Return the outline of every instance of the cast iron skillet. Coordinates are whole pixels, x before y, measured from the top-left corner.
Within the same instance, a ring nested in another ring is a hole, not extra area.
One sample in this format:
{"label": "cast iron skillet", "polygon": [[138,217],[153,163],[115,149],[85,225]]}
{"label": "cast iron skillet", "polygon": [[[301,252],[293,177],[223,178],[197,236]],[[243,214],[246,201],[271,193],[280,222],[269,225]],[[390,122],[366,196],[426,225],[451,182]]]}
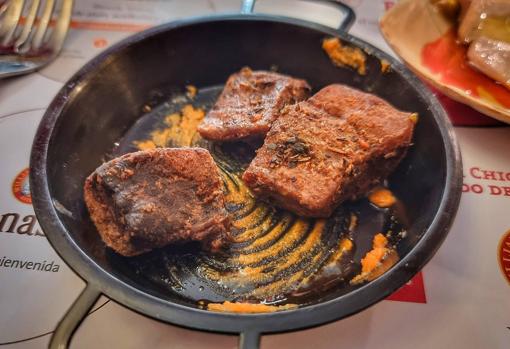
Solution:
{"label": "cast iron skillet", "polygon": [[[87,282],[87,286],[60,323],[49,346],[64,348],[81,320],[102,293],[136,311],[159,320],[200,330],[241,334],[241,348],[258,348],[261,333],[289,331],[319,325],[351,315],[383,299],[404,284],[428,262],[445,238],[455,216],[461,193],[461,158],[454,133],[443,109],[422,83],[396,60],[372,46],[345,33],[354,18],[351,10],[338,30],[296,19],[248,13],[252,9],[253,1],[243,3],[244,14],[197,18],[165,24],[130,37],[107,50],[87,64],[67,82],[50,105],[39,126],[32,149],[30,181],[35,212],[50,242],[65,262]],[[84,208],[82,190],[84,178],[102,162],[114,145],[143,113],[143,105],[156,105],[168,97],[165,93],[192,83],[200,88],[221,85],[231,73],[246,65],[256,69],[266,69],[276,64],[282,72],[305,79],[316,89],[332,83],[344,83],[380,96],[402,110],[418,112],[420,116],[415,135],[414,145],[392,180],[401,200],[407,205],[410,222],[398,263],[381,277],[347,293],[319,294],[308,304],[298,309],[264,314],[237,314],[209,312],[171,293],[165,295],[140,279],[139,275],[121,270],[107,258],[104,246],[98,239]],[[350,69],[334,67],[320,47],[322,38],[335,36],[368,52],[368,74],[362,77]],[[379,59],[390,61],[392,68],[390,72],[382,74]]]}

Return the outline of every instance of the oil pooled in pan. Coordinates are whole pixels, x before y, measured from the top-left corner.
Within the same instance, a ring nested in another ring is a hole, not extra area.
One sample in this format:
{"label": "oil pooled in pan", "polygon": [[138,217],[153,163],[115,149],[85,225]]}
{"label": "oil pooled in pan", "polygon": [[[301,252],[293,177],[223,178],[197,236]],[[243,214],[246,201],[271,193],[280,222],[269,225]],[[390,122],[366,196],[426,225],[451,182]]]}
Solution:
{"label": "oil pooled in pan", "polygon": [[[218,255],[201,251],[197,245],[189,244],[164,248],[138,257],[126,258],[110,253],[110,258],[122,268],[134,269],[138,275],[152,285],[156,285],[162,294],[170,290],[179,294],[185,299],[196,301],[201,308],[208,302],[239,301],[261,301],[267,304],[293,303],[304,304],[316,294],[330,291],[339,292],[352,288],[349,282],[360,270],[359,261],[370,248],[371,238],[379,232],[403,230],[390,209],[380,210],[369,204],[367,200],[341,205],[329,219],[302,218],[264,202],[256,200],[240,178],[245,167],[253,156],[255,147],[241,142],[220,144],[203,140],[196,131],[196,127],[205,114],[203,110],[211,106],[222,87],[200,91],[194,100],[179,97],[173,99],[174,103],[165,103],[140,119],[126,134],[114,152],[115,156],[128,152],[155,147],[169,146],[173,147],[198,146],[209,149],[219,168],[224,184],[226,207],[232,219],[231,240]],[[390,240],[394,246],[403,234],[393,234]],[[365,217],[370,217],[370,221],[364,222]]]}

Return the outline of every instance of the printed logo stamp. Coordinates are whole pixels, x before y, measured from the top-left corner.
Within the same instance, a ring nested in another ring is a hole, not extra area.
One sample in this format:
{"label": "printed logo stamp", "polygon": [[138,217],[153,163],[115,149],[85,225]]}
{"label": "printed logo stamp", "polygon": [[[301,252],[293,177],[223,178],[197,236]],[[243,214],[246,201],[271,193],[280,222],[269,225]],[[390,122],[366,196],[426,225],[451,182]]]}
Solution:
{"label": "printed logo stamp", "polygon": [[27,204],[31,204],[32,202],[30,191],[29,180],[28,175],[29,177],[29,168],[26,168],[20,172],[15,178],[12,184],[12,192],[15,197],[21,202]]}
{"label": "printed logo stamp", "polygon": [[503,235],[500,241],[498,251],[498,259],[501,270],[506,279],[510,284],[510,230]]}

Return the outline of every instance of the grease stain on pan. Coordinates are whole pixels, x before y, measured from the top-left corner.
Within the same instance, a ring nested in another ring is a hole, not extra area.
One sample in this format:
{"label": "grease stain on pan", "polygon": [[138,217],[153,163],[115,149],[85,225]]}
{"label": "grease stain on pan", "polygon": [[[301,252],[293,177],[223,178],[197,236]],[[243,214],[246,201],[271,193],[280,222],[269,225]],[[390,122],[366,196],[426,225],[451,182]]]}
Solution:
{"label": "grease stain on pan", "polygon": [[[245,167],[254,155],[255,146],[245,143],[216,143],[203,140],[196,131],[196,127],[205,115],[204,110],[213,104],[222,87],[199,91],[193,99],[178,98],[179,103],[164,104],[139,120],[125,136],[117,150],[118,154],[158,146],[196,146],[206,148],[211,152],[219,168],[223,181],[227,208],[232,219],[232,243],[225,247],[219,254],[213,255],[203,252],[193,244],[167,247],[135,258],[112,257],[120,260],[119,267],[134,268],[138,274],[152,284],[158,285],[162,293],[172,291],[198,302],[198,307],[206,308],[209,302],[242,301],[253,301],[276,305],[292,303],[303,304],[316,293],[333,288],[349,288],[349,282],[360,270],[359,260],[369,250],[372,237],[381,229],[402,230],[390,209],[378,210],[366,201],[362,204],[341,205],[329,219],[302,218],[264,202],[256,200],[240,178]],[[378,227],[366,223],[358,232],[358,216],[375,215]],[[367,242],[358,247],[354,240],[360,240],[355,234],[366,234],[368,230]],[[396,245],[398,241],[392,237],[391,242]]]}

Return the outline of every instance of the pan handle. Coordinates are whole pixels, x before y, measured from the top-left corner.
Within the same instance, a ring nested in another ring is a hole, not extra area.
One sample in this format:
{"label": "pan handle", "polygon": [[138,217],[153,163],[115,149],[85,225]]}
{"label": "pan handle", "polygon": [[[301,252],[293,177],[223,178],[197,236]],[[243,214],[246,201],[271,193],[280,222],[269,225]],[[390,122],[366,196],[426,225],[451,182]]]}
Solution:
{"label": "pan handle", "polygon": [[254,6],[255,4],[255,0],[242,0],[241,9],[241,13],[244,14],[249,14],[253,13]]}
{"label": "pan handle", "polygon": [[[312,1],[318,1],[334,5],[334,6],[338,7],[345,16],[339,25],[336,31],[343,32],[347,32],[350,28],[354,22],[356,18],[355,13],[351,7],[339,1],[335,0],[309,0]],[[249,14],[253,13],[254,6],[256,0],[242,0],[241,9],[241,14]]]}
{"label": "pan handle", "polygon": [[261,334],[257,332],[251,331],[247,331],[240,334],[239,347],[239,349],[259,349],[260,347],[260,340]]}
{"label": "pan handle", "polygon": [[99,298],[101,296],[101,292],[94,286],[89,283],[81,293],[58,324],[56,329],[50,340],[49,349],[68,349],[72,336],[83,320],[89,311]]}

